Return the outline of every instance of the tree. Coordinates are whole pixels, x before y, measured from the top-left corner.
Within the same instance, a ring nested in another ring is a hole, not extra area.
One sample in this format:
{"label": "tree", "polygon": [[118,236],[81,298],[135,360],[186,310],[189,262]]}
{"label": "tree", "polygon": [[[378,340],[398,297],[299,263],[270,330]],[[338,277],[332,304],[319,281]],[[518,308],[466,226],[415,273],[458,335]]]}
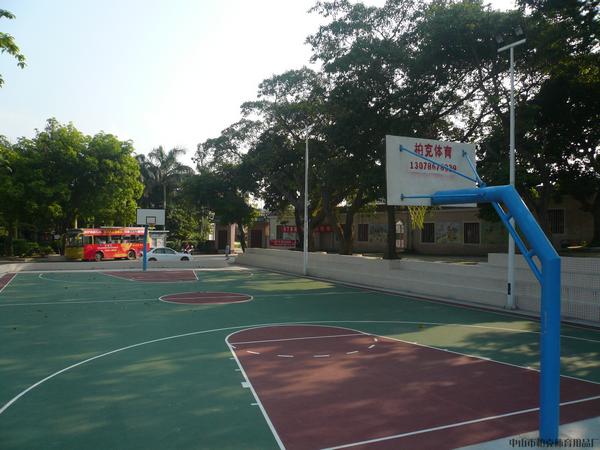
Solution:
{"label": "tree", "polygon": [[161,145],[149,153],[147,158],[139,156],[137,157],[141,167],[141,172],[144,176],[146,195],[158,186],[162,189],[162,203],[163,209],[167,210],[167,196],[168,192],[178,188],[186,177],[193,174],[193,169],[177,161],[178,157],[186,152],[180,148],[173,148],[166,153]]}
{"label": "tree", "polygon": [[136,203],[142,192],[138,165],[132,155],[133,149],[130,141],[120,141],[113,135],[100,133],[92,137],[84,135],[71,124],[63,125],[54,119],[49,119],[43,131],[37,131],[33,139],[20,139],[10,150],[11,186],[7,191],[11,193],[11,203],[2,207],[6,222],[29,227],[35,233],[44,230],[62,234],[67,227],[82,224],[124,224],[133,222]]}
{"label": "tree", "polygon": [[[14,57],[17,61],[17,66],[21,68],[25,68],[25,56],[21,54],[19,48],[14,41],[14,37],[6,33],[0,32],[0,54],[5,52]],[[6,10],[0,9],[0,19],[4,18],[9,19],[14,19],[15,17],[13,14]],[[5,83],[0,73],[0,88]]]}
{"label": "tree", "polygon": [[[516,92],[517,130],[516,175],[517,189],[534,212],[545,232],[549,234],[548,208],[551,200],[569,192],[581,200],[585,209],[600,218],[600,211],[594,213],[593,178],[597,171],[596,160],[600,146],[600,134],[598,96],[600,81],[598,68],[600,61],[597,51],[599,31],[597,2],[555,2],[534,0],[519,2],[528,8],[529,15],[519,17],[527,32],[527,44],[517,59],[517,85]],[[508,180],[508,94],[506,85],[499,76],[486,92],[488,104],[494,105],[494,128],[481,147],[481,173],[488,181],[505,184]],[[588,186],[585,194],[578,188]],[[504,97],[503,103],[497,101]]]}
{"label": "tree", "polygon": [[16,228],[18,224],[18,220],[22,217],[23,211],[22,207],[24,200],[24,187],[21,181],[15,176],[15,172],[21,165],[20,155],[14,151],[11,144],[4,136],[0,136],[0,191],[2,194],[0,197],[0,222],[7,227],[7,237],[4,242],[4,255],[13,256],[13,249],[12,242],[14,237],[16,237]]}
{"label": "tree", "polygon": [[[78,213],[83,217],[90,217],[97,223],[127,225],[135,222],[137,202],[143,191],[143,186],[140,180],[140,170],[137,162],[133,155],[134,148],[131,141],[120,141],[113,135],[100,132],[92,137],[87,146],[86,159],[80,163],[89,171],[80,177],[80,184],[73,190],[71,203],[78,206]],[[75,195],[80,194],[80,201]]]}
{"label": "tree", "polygon": [[225,163],[215,170],[205,170],[188,178],[184,185],[183,191],[188,203],[199,210],[206,209],[213,211],[217,220],[223,224],[237,224],[240,235],[240,240],[243,252],[246,248],[245,228],[254,222],[259,212],[248,204],[248,197],[239,189],[237,171],[238,167]]}

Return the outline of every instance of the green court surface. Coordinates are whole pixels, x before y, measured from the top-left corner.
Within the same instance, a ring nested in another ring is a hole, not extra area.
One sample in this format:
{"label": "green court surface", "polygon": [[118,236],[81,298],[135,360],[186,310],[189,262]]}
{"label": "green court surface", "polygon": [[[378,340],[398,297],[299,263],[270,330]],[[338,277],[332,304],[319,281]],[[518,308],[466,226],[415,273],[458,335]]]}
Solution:
{"label": "green court surface", "polygon": [[[96,272],[19,273],[0,293],[0,449],[270,449],[279,447],[250,389],[243,387],[244,378],[224,339],[233,332],[265,324],[299,323],[338,326],[482,357],[526,367],[538,367],[539,324],[520,317],[464,308],[265,271],[264,270],[196,271],[197,281],[155,282],[131,281]],[[562,374],[600,383],[600,333],[593,330],[562,326]],[[158,300],[162,295],[200,291],[250,294],[253,300],[243,303],[201,305],[168,303]]]}

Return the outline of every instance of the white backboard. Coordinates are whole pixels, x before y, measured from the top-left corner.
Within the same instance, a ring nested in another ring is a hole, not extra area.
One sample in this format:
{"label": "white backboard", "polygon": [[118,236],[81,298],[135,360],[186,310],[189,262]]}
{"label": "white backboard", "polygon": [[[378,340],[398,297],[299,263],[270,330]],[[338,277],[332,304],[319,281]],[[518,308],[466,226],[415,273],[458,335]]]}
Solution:
{"label": "white backboard", "polygon": [[158,225],[165,225],[165,209],[137,209],[137,219],[136,221],[138,225],[148,225],[152,227]]}
{"label": "white backboard", "polygon": [[[432,201],[428,198],[403,198],[403,196],[424,195],[430,195],[438,191],[471,188],[476,187],[476,183],[453,173],[433,163],[420,158],[406,151],[400,151],[401,147],[426,157],[435,162],[453,169],[472,178],[475,176],[466,157],[463,156],[463,150],[475,166],[475,144],[431,140],[427,139],[403,137],[386,135],[386,161],[387,205],[397,205],[414,206],[419,205],[430,206]],[[461,206],[477,206],[474,204],[466,204]]]}

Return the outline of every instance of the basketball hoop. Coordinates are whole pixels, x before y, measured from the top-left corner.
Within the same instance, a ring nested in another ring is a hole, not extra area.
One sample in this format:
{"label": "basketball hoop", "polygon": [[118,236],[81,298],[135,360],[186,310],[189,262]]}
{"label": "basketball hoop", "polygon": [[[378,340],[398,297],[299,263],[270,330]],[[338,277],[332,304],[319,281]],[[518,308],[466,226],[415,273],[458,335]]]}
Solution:
{"label": "basketball hoop", "polygon": [[435,209],[439,208],[420,205],[417,206],[407,206],[409,212],[411,225],[411,229],[417,229],[422,230],[424,227],[425,218],[428,213],[431,215]]}

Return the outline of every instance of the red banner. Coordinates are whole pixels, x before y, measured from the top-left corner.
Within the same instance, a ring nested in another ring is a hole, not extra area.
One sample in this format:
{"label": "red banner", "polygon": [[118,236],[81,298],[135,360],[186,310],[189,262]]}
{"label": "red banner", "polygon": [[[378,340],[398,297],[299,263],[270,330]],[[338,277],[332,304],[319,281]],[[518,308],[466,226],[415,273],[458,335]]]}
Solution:
{"label": "red banner", "polygon": [[272,247],[295,247],[296,243],[296,241],[295,240],[281,239],[271,239],[268,244]]}

